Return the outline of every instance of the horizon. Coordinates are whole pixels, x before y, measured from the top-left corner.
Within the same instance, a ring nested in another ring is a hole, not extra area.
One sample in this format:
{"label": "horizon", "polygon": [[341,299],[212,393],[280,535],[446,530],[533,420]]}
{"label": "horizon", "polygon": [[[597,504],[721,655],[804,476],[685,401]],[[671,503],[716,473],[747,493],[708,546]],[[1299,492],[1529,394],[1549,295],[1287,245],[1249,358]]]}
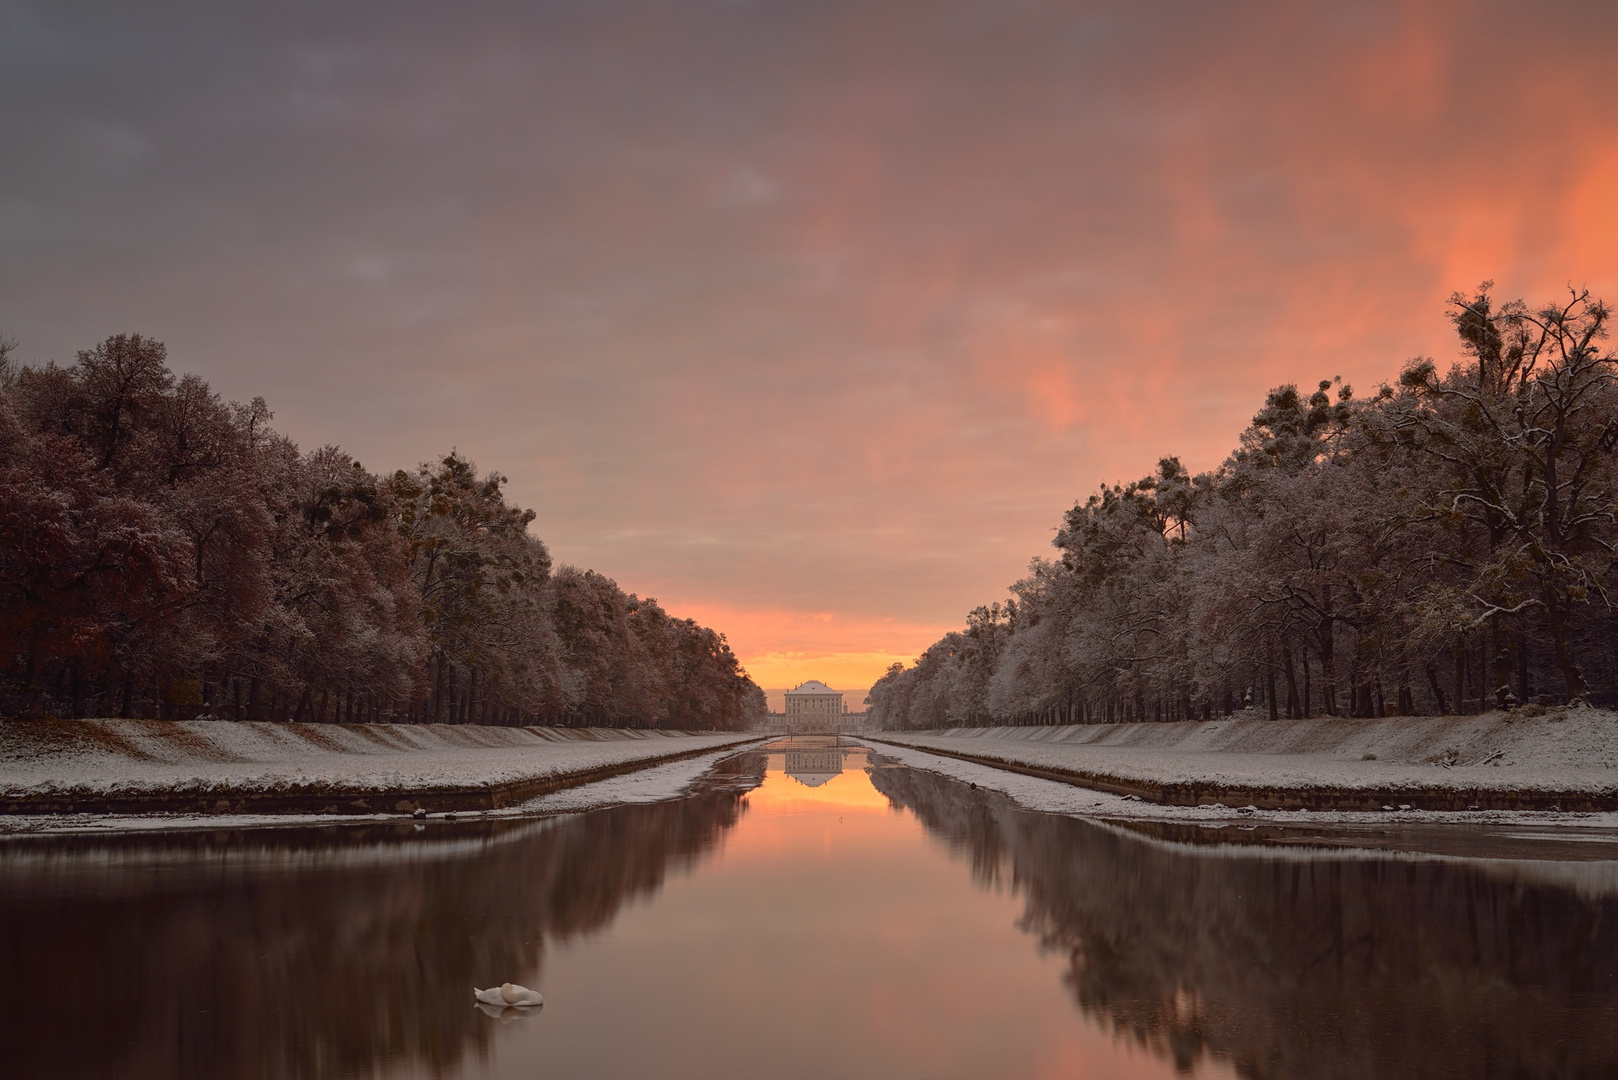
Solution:
{"label": "horizon", "polygon": [[[1162,1080],[1618,1075],[1618,181],[1618,4],[1497,0],[1039,0],[573,0],[311,4],[0,0],[0,919],[11,926],[1,1034],[13,1076],[756,1077],[1104,1076]],[[86,1021],[85,972],[118,972],[118,1004]]]}
{"label": "horizon", "polygon": [[[1490,279],[1500,299],[1552,300],[1570,285],[1618,302],[1618,8],[1469,5],[1163,6],[831,5],[455,8],[165,8],[13,4],[0,7],[0,130],[12,150],[0,244],[0,323],[25,363],[61,362],[129,330],[167,342],[174,370],[200,374],[228,399],[267,398],[277,427],[309,450],[334,443],[384,473],[458,450],[499,473],[553,554],[724,633],[758,686],[869,686],[1005,591],[1048,546],[1065,509],[1174,455],[1194,474],[1219,465],[1272,386],[1340,377],[1364,394],[1416,355],[1458,358],[1444,300]],[[1454,33],[1460,11],[1490,32]]]}
{"label": "horizon", "polygon": [[[858,713],[866,711],[864,699],[870,690],[870,686],[850,689],[834,686],[830,688],[844,695],[844,702],[850,713]],[[761,687],[765,693],[770,713],[781,714],[785,712],[784,694],[795,687]]]}

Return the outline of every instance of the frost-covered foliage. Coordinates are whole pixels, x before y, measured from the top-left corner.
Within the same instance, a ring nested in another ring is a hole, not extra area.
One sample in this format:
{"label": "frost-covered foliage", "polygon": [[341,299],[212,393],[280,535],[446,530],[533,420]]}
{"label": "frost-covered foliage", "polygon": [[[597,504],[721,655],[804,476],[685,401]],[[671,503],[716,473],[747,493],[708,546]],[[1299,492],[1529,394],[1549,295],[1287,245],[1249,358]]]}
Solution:
{"label": "frost-covered foliage", "polygon": [[766,712],[763,695],[742,670],[721,634],[665,613],[593,572],[554,567],[545,545],[526,531],[535,514],[506,503],[499,473],[482,474],[456,453],[414,470],[378,476],[330,445],[308,453],[267,426],[271,414],[261,398],[248,405],[224,402],[195,376],[173,374],[161,342],[121,334],[80,355],[70,367],[18,368],[0,339],[0,712],[18,714],[209,716],[244,719],[583,724],[667,728],[742,728]]}
{"label": "frost-covered foliage", "polygon": [[1583,292],[1539,310],[1517,301],[1495,310],[1484,284],[1474,296],[1452,296],[1451,311],[1466,356],[1444,373],[1426,357],[1409,362],[1398,380],[1365,400],[1329,380],[1307,395],[1291,384],[1272,390],[1233,454],[1215,471],[1193,477],[1172,457],[1140,481],[1102,489],[1066,514],[1055,540],[1057,559],[1036,559],[1006,604],[975,610],[964,629],[932,645],[909,670],[896,665],[869,693],[877,720],[890,728],[1204,718],[1250,706],[1276,717],[1474,712],[1528,702],[1618,701],[1618,458],[1618,369],[1605,341],[1609,310]]}

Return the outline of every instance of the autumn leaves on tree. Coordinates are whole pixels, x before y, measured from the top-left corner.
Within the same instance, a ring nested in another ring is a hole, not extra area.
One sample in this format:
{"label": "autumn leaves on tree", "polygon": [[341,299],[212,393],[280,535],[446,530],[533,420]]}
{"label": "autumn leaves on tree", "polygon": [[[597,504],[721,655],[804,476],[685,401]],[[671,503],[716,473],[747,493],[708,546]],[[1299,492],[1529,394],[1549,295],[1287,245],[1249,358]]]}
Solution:
{"label": "autumn leaves on tree", "polygon": [[240,719],[584,724],[674,728],[742,728],[765,712],[763,694],[744,673],[721,635],[623,591],[601,574],[553,565],[545,545],[526,531],[535,514],[506,503],[500,474],[483,474],[456,453],[413,471],[376,476],[333,446],[306,453],[267,426],[271,414],[263,401],[227,405],[194,375],[174,376],[161,342],[121,334],[80,355],[72,367],[18,368],[11,342],[0,343],[0,712],[12,714],[209,716]]}

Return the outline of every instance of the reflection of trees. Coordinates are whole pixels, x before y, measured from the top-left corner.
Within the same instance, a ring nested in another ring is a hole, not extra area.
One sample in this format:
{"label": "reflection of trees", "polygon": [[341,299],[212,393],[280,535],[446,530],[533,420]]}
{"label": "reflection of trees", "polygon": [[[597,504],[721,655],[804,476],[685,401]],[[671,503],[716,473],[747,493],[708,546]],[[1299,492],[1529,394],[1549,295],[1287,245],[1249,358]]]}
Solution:
{"label": "reflection of trees", "polygon": [[970,858],[979,879],[1005,878],[1027,898],[1024,926],[1047,947],[1069,954],[1068,983],[1082,1010],[1187,1069],[1205,1052],[1228,1058],[1249,1077],[1608,1077],[1618,1071],[1618,899],[1610,891],[1587,894],[1514,874],[1511,865],[1330,853],[1305,857],[1234,848],[1191,850],[1142,840],[1083,820],[1020,812],[1004,798],[910,768],[876,768],[875,786]]}
{"label": "reflection of trees", "polygon": [[472,1007],[470,987],[536,976],[545,941],[600,929],[628,899],[659,891],[668,873],[693,866],[742,815],[744,793],[762,774],[762,754],[732,761],[730,782],[685,799],[529,822],[473,821],[418,830],[412,825],[15,842],[0,850],[0,1038],[7,1076],[291,1077],[369,1074],[396,1060],[442,1074],[470,1051],[485,1052],[493,1025]]}

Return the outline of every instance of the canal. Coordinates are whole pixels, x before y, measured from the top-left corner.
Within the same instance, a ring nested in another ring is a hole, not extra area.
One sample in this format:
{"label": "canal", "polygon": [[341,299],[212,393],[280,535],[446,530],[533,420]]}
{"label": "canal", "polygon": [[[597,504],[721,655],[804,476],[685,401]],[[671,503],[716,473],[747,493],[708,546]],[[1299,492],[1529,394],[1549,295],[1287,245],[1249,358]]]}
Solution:
{"label": "canal", "polygon": [[[1023,811],[1003,797],[830,740],[802,739],[735,755],[682,798],[548,818],[432,820],[285,828],[0,839],[0,1037],[8,1077],[729,1077],[816,1078],[1163,1077],[1587,1077],[1618,1075],[1618,864],[1599,851],[1575,860],[1439,856],[1353,846],[1270,845]],[[541,990],[546,1005],[525,1015],[475,1006],[471,990],[509,980]]]}

